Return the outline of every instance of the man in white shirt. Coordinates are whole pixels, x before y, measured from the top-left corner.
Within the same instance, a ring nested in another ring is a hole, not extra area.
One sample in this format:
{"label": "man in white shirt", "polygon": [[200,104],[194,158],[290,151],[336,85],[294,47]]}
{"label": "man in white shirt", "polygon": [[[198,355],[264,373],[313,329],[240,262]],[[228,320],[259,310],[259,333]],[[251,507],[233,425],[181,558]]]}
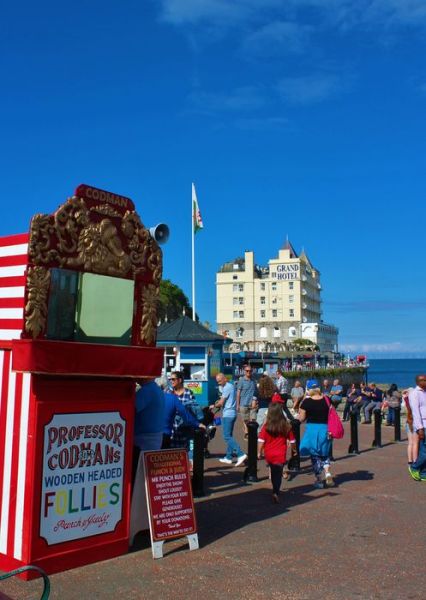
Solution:
{"label": "man in white shirt", "polygon": [[223,373],[216,374],[216,380],[219,386],[220,399],[216,401],[213,407],[222,409],[222,430],[224,440],[227,446],[226,451],[226,455],[218,461],[229,466],[233,463],[233,456],[236,455],[237,460],[234,466],[238,467],[242,465],[248,456],[243,452],[233,436],[234,425],[237,417],[237,405],[234,386],[228,381]]}
{"label": "man in white shirt", "polygon": [[[279,393],[284,400],[287,400],[288,396],[288,381],[283,375],[283,373],[279,368],[276,373],[277,377],[276,378],[276,385],[278,393]],[[284,399],[284,395],[286,396]]]}
{"label": "man in white shirt", "polygon": [[413,417],[413,431],[417,432],[419,439],[419,445],[418,458],[409,468],[411,476],[416,480],[426,481],[426,443],[425,439],[426,417],[426,374],[421,374],[416,377],[416,387],[409,392],[409,402]]}

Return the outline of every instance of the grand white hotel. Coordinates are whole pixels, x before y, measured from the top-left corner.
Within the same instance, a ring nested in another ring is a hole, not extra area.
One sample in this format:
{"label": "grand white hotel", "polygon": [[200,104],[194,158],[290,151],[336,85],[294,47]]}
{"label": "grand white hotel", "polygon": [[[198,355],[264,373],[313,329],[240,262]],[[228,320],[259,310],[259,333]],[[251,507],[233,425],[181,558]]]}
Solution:
{"label": "grand white hotel", "polygon": [[244,257],[224,264],[217,273],[216,280],[217,306],[217,331],[234,339],[236,349],[250,351],[286,351],[291,341],[297,338],[302,338],[310,340],[319,346],[321,352],[338,351],[338,330],[335,326],[324,323],[322,319],[320,272],[315,269],[304,251],[298,256],[289,241],[279,250],[278,257],[269,260],[267,266],[262,267],[255,264],[253,251],[245,251]]}

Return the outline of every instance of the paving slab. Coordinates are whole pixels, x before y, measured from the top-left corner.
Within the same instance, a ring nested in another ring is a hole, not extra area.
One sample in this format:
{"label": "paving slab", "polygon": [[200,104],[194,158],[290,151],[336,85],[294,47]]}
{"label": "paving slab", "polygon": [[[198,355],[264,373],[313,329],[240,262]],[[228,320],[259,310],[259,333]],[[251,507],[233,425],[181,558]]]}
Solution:
{"label": "paving slab", "polygon": [[[425,568],[426,544],[426,525],[424,515],[426,483],[413,481],[409,476],[406,464],[406,442],[393,443],[393,428],[382,427],[383,448],[372,449],[373,425],[359,427],[361,455],[348,455],[349,428],[345,438],[334,442],[335,463],[331,466],[337,486],[326,490],[314,490],[309,461],[302,461],[302,471],[289,482],[284,482],[281,504],[273,505],[267,469],[263,461],[259,463],[259,483],[246,485],[242,481],[243,469],[219,464],[224,447],[220,431],[211,445],[212,457],[205,461],[205,488],[208,495],[196,501],[200,550],[189,552],[184,539],[166,542],[164,558],[153,561],[148,534],[138,534],[133,550],[124,556],[51,576],[51,598],[60,600],[115,599],[131,600],[207,598],[212,600],[225,598],[311,600],[322,598],[352,600],[387,599],[415,599],[424,597],[422,576]],[[23,582],[16,579],[0,583],[0,590],[14,600],[40,597],[41,581]]]}

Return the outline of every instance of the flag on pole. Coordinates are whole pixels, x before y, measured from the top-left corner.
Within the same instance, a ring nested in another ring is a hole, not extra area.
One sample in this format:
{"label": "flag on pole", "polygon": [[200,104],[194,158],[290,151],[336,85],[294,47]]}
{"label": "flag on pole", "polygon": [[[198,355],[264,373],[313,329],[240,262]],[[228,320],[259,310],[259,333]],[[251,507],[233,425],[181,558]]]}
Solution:
{"label": "flag on pole", "polygon": [[192,197],[193,211],[192,209],[193,215],[193,227],[194,233],[196,233],[203,228],[203,223],[201,215],[198,204],[194,183],[192,183]]}

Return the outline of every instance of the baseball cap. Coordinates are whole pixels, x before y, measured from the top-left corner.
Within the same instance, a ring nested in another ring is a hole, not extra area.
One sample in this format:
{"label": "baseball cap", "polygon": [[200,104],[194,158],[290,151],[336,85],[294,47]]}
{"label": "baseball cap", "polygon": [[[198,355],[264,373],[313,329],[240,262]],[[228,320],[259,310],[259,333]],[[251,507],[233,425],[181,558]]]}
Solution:
{"label": "baseball cap", "polygon": [[307,381],[306,386],[307,390],[320,387],[318,381],[315,379],[311,379]]}
{"label": "baseball cap", "polygon": [[272,403],[279,403],[284,404],[284,400],[281,397],[277,392],[275,392],[272,397],[271,400]]}

